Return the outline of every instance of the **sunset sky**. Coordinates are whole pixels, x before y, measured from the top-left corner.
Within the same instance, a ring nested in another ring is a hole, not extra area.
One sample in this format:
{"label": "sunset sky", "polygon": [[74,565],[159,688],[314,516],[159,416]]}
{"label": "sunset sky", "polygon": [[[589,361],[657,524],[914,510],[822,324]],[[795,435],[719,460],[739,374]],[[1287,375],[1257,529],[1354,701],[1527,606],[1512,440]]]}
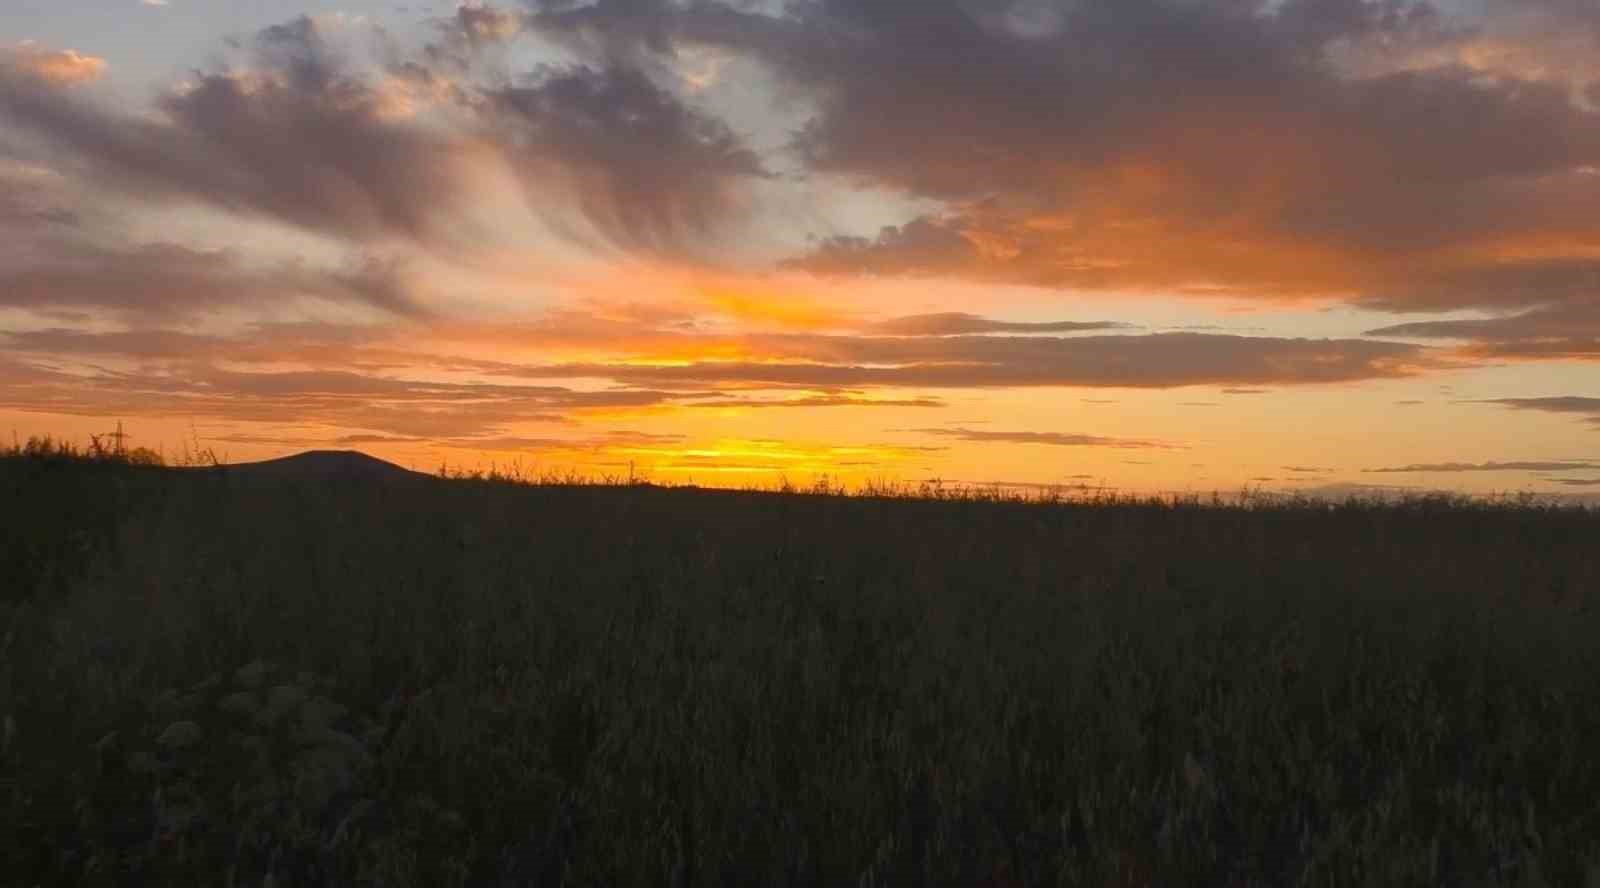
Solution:
{"label": "sunset sky", "polygon": [[540,0],[474,4],[296,0],[9,0],[0,5],[0,432],[84,439],[123,422],[136,444],[175,453],[196,440],[237,462],[316,448],[358,449],[417,468],[506,464],[732,486],[833,479],[1109,486],[1138,492],[1378,487],[1600,494],[1600,4],[1574,0]]}

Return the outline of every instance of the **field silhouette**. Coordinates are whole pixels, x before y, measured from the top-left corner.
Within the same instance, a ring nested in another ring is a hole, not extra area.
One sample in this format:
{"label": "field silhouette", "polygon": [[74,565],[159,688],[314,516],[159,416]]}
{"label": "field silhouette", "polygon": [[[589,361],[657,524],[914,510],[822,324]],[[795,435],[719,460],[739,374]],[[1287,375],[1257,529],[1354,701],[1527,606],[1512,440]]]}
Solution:
{"label": "field silhouette", "polygon": [[169,468],[37,442],[0,457],[0,718],[0,873],[35,885],[559,885],[1600,885],[1600,622],[1600,511],[1436,496],[1399,501],[1208,503],[1105,495],[1084,501],[1026,502],[1020,498],[698,490],[423,476],[358,454],[316,453],[251,466]]}

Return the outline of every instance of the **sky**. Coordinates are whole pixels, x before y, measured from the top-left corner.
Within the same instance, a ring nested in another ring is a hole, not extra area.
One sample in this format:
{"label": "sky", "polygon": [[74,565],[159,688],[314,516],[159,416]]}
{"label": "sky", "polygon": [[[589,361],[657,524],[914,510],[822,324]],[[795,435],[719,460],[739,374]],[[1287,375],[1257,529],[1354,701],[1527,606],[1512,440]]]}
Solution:
{"label": "sky", "polygon": [[720,486],[924,481],[1156,491],[1397,489],[1600,495],[1600,7],[1581,0],[562,0],[405,4],[361,0],[10,0],[0,7],[0,431],[83,440],[123,423],[131,445],[250,461],[315,448],[357,449],[418,468],[503,466]]}

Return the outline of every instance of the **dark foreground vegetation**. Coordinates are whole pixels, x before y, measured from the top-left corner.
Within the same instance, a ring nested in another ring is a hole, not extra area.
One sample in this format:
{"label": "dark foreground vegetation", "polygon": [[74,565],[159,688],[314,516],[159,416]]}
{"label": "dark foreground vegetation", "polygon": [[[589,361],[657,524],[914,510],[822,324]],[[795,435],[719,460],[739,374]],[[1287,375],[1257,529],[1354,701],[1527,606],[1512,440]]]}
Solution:
{"label": "dark foreground vegetation", "polygon": [[23,885],[1521,885],[1600,886],[1600,512],[1430,498],[1397,503],[1211,505],[1107,498],[1081,504],[699,491],[642,486],[553,486],[421,477],[329,479],[147,466],[39,449],[0,457],[0,883]]}

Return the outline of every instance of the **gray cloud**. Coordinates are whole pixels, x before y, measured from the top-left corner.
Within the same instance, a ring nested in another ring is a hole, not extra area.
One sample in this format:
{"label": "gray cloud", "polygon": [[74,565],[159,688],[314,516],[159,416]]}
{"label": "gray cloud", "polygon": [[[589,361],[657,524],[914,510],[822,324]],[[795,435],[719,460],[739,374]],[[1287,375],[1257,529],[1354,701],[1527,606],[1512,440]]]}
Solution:
{"label": "gray cloud", "polygon": [[202,334],[169,327],[141,327],[118,331],[90,331],[61,327],[21,331],[0,331],[0,343],[13,352],[49,355],[74,360],[108,357],[129,358],[148,364],[204,364],[225,361],[249,364],[288,362],[330,364],[372,372],[422,365],[442,370],[482,370],[480,366],[460,366],[446,356],[423,360],[423,356],[384,349],[377,343],[397,334],[416,329],[410,326],[344,325],[303,322],[299,323],[252,323],[236,334]]}
{"label": "gray cloud", "polygon": [[527,375],[605,378],[649,385],[742,383],[826,387],[896,386],[934,388],[1021,386],[1075,386],[1165,388],[1205,384],[1310,384],[1408,376],[1431,364],[1425,352],[1413,346],[1365,340],[1316,340],[1173,333],[1131,336],[1041,337],[968,336],[928,338],[817,336],[761,336],[742,339],[772,358],[765,362],[708,362],[683,366],[561,365],[523,370]]}
{"label": "gray cloud", "polygon": [[111,355],[150,359],[175,357],[187,355],[197,358],[221,355],[231,340],[170,329],[147,329],[134,331],[92,332],[66,328],[49,328],[24,332],[0,331],[0,340],[6,348],[20,352],[50,353],[63,356],[98,356]]}
{"label": "gray cloud", "polygon": [[638,70],[618,67],[599,69],[576,67],[548,73],[532,85],[487,90],[477,110],[498,133],[532,193],[546,196],[553,181],[562,183],[584,217],[619,244],[659,250],[681,248],[685,237],[702,236],[737,209],[740,186],[766,175],[759,160],[723,122],[682,104]]}
{"label": "gray cloud", "polygon": [[[617,247],[679,250],[741,207],[739,187],[765,175],[760,162],[721,121],[688,107],[637,70],[619,66],[540,69],[512,80],[475,71],[449,47],[459,44],[463,52],[514,36],[520,15],[487,7],[462,7],[446,32],[454,35],[414,56],[390,46],[386,73],[363,68],[334,45],[316,20],[305,17],[264,29],[241,47],[247,63],[198,74],[192,82],[161,95],[154,115],[124,112],[17,69],[0,64],[0,120],[74,180],[140,201],[192,203],[265,218],[366,243],[391,237],[451,250],[479,247],[486,232],[468,222],[471,209],[485,198],[482,161],[491,155],[504,159],[528,185],[530,210],[575,237],[574,216],[589,223]],[[418,103],[438,110],[424,123],[416,112]]]}
{"label": "gray cloud", "polygon": [[407,58],[404,53],[391,49],[389,67],[397,74],[425,86],[449,89],[454,82],[441,77],[439,71],[453,74],[469,74],[485,56],[511,43],[524,29],[527,15],[521,10],[478,4],[460,4],[451,16],[433,19],[430,23],[435,39],[425,44],[418,59]]}
{"label": "gray cloud", "polygon": [[48,171],[11,160],[0,149],[0,231],[10,242],[25,241],[31,247],[53,235],[60,236],[63,230],[77,229],[81,223],[80,214],[64,204]]}
{"label": "gray cloud", "polygon": [[1544,358],[1591,359],[1600,358],[1600,263],[1586,268],[1580,280],[1574,280],[1573,296],[1569,301],[1518,313],[1485,319],[1412,322],[1373,329],[1368,335],[1432,339],[1461,339],[1468,340],[1470,353],[1497,358]]}
{"label": "gray cloud", "polygon": [[1495,404],[1521,410],[1529,410],[1576,415],[1584,418],[1588,424],[1600,427],[1600,398],[1576,396],[1556,396],[1535,398],[1508,398],[1496,399],[1480,402]]}
{"label": "gray cloud", "polygon": [[363,237],[394,233],[419,239],[445,235],[441,209],[457,206],[468,189],[462,144],[385,115],[385,100],[376,87],[351,71],[309,17],[260,31],[252,45],[251,68],[200,74],[193,84],[160,97],[157,116],[129,113],[0,72],[0,119],[43,142],[61,169],[97,187],[143,199],[191,201],[230,211],[266,216],[311,229]]}
{"label": "gray cloud", "polygon": [[454,30],[475,45],[489,44],[502,42],[516,35],[523,28],[524,18],[521,11],[504,9],[489,5],[463,5],[458,6],[452,25]]}
{"label": "gray cloud", "polygon": [[[372,259],[355,262],[343,269],[317,269],[298,264],[251,265],[236,251],[198,250],[169,243],[120,248],[103,247],[78,239],[54,239],[0,271],[0,306],[56,310],[66,307],[104,308],[146,321],[207,312],[225,306],[284,305],[291,297],[362,305],[395,315],[416,316],[425,313],[401,265]],[[52,334],[58,346],[69,348],[87,341],[63,330]],[[178,340],[169,339],[162,347],[178,346]]]}

